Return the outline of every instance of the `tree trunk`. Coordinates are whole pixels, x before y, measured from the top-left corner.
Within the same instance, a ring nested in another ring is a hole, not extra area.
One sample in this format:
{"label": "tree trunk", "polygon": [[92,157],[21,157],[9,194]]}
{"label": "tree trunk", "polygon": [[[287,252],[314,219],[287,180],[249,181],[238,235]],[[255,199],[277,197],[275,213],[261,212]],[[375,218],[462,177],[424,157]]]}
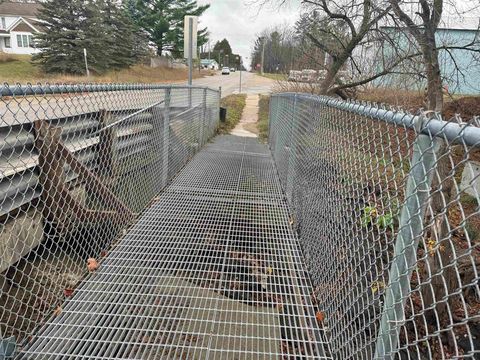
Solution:
{"label": "tree trunk", "polygon": [[[442,317],[447,309],[447,305],[451,299],[439,303],[443,297],[448,297],[458,286],[455,268],[452,264],[455,245],[452,241],[448,223],[448,205],[452,195],[453,181],[450,175],[451,167],[448,154],[449,150],[444,140],[439,150],[437,166],[432,185],[430,205],[432,217],[430,223],[429,230],[430,236],[425,240],[427,258],[424,271],[424,279],[431,283],[431,287],[423,285],[422,294],[425,309],[431,306],[432,310],[427,311],[427,317],[432,321]],[[442,114],[443,106],[443,90],[441,73],[434,34],[426,36],[422,49],[427,78],[426,101],[427,110]]]}
{"label": "tree trunk", "polygon": [[427,110],[434,111],[441,113],[443,109],[443,90],[440,66],[438,59],[438,52],[436,49],[436,41],[433,33],[432,37],[427,35],[422,46],[423,58],[426,69],[427,81]]}

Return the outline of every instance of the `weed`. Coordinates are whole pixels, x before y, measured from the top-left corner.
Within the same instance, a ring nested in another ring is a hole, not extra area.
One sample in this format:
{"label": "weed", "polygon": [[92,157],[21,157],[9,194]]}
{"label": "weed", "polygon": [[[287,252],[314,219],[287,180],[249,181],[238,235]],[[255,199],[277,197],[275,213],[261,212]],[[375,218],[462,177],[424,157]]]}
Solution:
{"label": "weed", "polygon": [[220,122],[220,125],[218,131],[221,134],[225,134],[230,132],[239,122],[241,118],[246,102],[246,94],[234,94],[226,97],[221,100],[221,106],[227,108],[227,116],[225,122]]}

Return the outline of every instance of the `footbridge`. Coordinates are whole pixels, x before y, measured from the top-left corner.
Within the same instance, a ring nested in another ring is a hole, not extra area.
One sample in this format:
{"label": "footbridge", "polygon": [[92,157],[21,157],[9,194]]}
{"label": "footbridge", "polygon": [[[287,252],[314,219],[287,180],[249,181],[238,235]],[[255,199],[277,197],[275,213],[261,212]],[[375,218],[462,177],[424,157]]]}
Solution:
{"label": "footbridge", "polygon": [[415,359],[476,358],[479,354],[479,251],[477,162],[480,132],[475,119],[469,122],[445,121],[439,116],[413,115],[394,109],[303,94],[274,94],[270,99],[269,140],[218,134],[220,92],[198,87],[135,85],[51,86],[3,87],[0,109],[0,359]]}

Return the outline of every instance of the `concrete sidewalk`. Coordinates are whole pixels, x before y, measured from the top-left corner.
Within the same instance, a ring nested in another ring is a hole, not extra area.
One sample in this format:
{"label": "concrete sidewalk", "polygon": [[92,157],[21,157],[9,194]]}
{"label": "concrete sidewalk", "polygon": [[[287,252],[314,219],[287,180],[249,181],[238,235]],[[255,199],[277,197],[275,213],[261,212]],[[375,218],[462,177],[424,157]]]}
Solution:
{"label": "concrete sidewalk", "polygon": [[246,104],[242,114],[241,120],[237,125],[231,132],[232,135],[247,137],[258,137],[256,133],[256,125],[255,125],[258,121],[258,117],[259,105],[258,107],[259,99],[259,94],[248,94],[246,100]]}

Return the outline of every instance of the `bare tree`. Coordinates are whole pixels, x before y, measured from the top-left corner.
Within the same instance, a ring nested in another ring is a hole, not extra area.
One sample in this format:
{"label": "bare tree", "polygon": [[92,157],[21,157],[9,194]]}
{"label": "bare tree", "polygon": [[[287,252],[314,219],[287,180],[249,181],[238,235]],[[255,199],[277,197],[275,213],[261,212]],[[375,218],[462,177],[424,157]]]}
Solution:
{"label": "bare tree", "polygon": [[[304,28],[304,34],[313,44],[327,53],[331,59],[326,69],[326,75],[320,85],[320,92],[323,94],[332,94],[336,93],[341,95],[341,90],[351,86],[344,85],[341,87],[334,87],[339,72],[346,64],[350,60],[354,61],[353,56],[355,48],[362,45],[367,38],[367,35],[375,29],[379,21],[387,15],[390,10],[390,6],[384,7],[380,6],[373,0],[345,0],[341,1],[313,0],[302,0],[308,9],[314,11],[311,17],[311,25]],[[319,15],[323,22],[322,26],[315,26],[318,21]]]}
{"label": "bare tree", "polygon": [[[426,259],[426,265],[422,276],[426,279],[431,278],[431,286],[422,286],[423,308],[430,309],[427,314],[430,321],[440,318],[455,297],[450,295],[462,289],[458,279],[457,267],[452,264],[458,251],[450,235],[450,231],[448,222],[449,208],[454,191],[452,175],[451,152],[443,141],[439,139],[441,143],[437,154],[438,162],[437,171],[434,176],[432,192],[433,196],[427,210],[430,219],[428,228],[425,235],[424,247],[435,246],[443,250],[432,252]],[[444,93],[442,68],[439,59],[440,51],[445,51],[450,57],[458,71],[463,71],[458,66],[451,51],[456,50],[475,52],[479,51],[478,43],[476,38],[465,44],[438,45],[438,31],[441,23],[445,8],[444,0],[419,0],[414,9],[410,3],[407,10],[405,0],[388,0],[396,19],[400,21],[407,36],[414,40],[421,55],[421,72],[424,76],[426,81],[426,110],[431,110],[426,114],[442,113],[444,105]]]}

